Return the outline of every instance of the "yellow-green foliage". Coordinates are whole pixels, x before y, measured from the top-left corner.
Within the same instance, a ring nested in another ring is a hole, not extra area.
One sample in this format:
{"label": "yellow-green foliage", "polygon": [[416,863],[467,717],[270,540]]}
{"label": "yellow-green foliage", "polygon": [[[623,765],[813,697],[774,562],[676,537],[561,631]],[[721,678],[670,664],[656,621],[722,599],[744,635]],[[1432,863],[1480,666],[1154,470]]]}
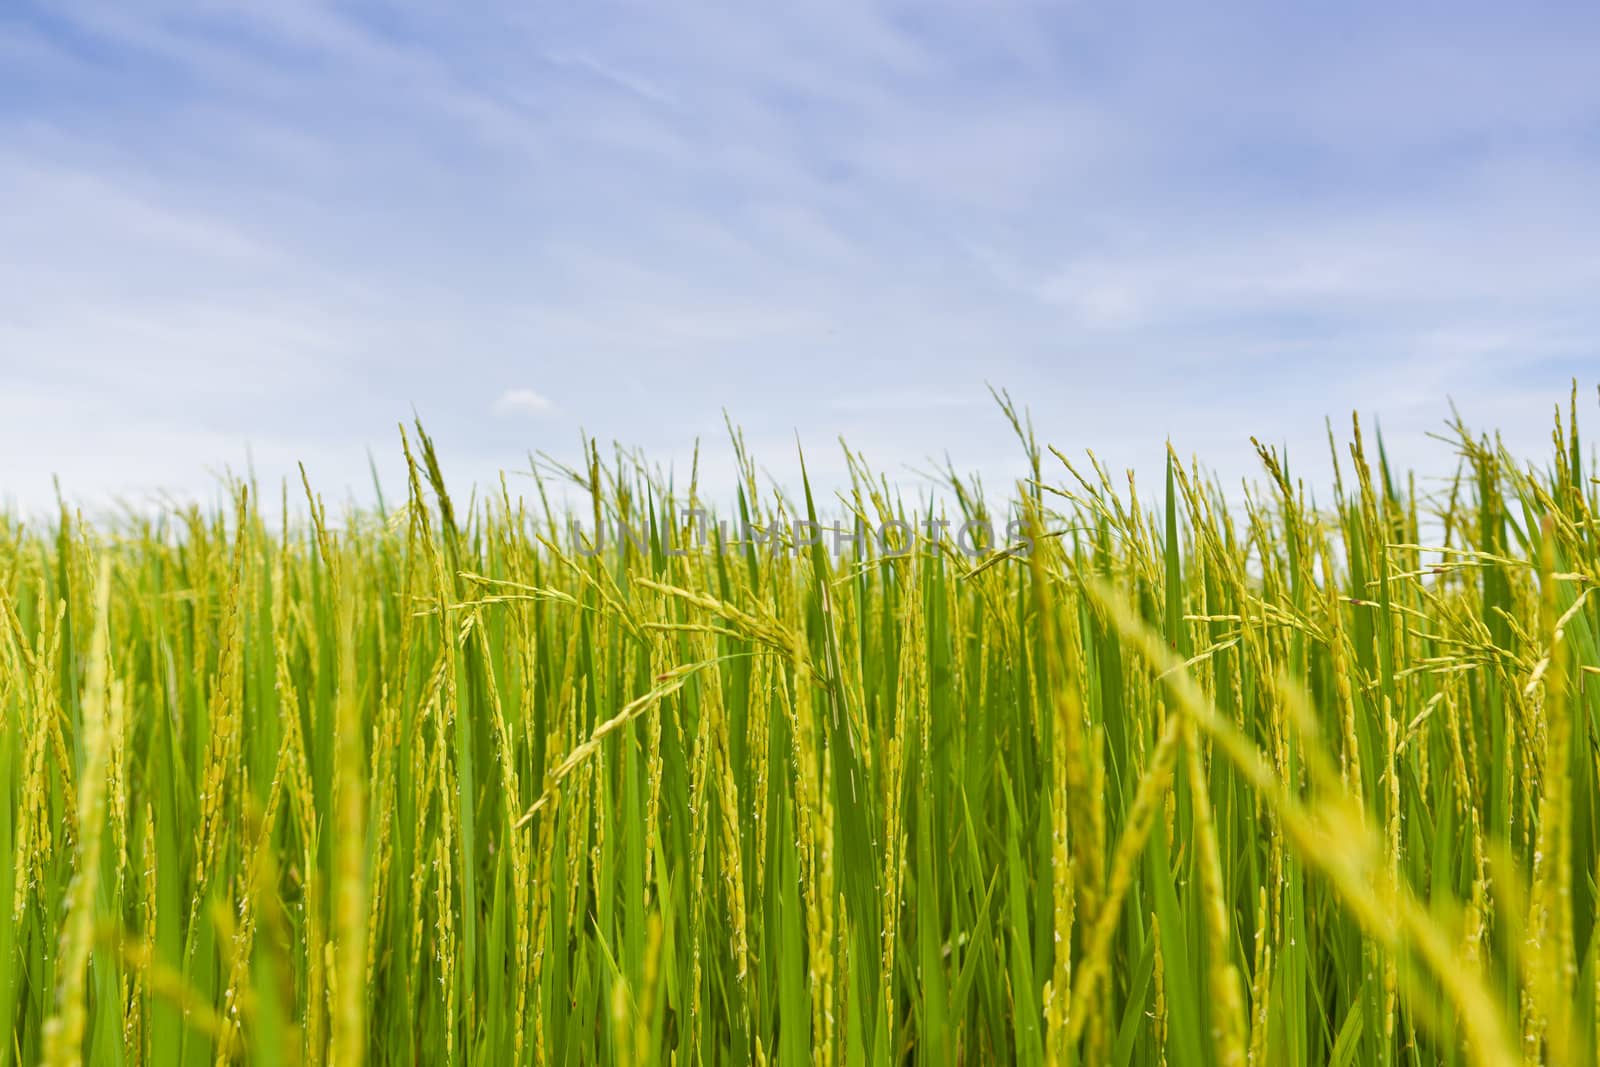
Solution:
{"label": "yellow-green foliage", "polygon": [[[904,555],[858,539],[845,552],[785,541],[819,506],[760,491],[744,449],[734,518],[772,533],[764,542],[698,543],[690,529],[697,488],[675,492],[625,457],[567,472],[587,495],[585,525],[622,523],[648,536],[582,552],[558,517],[500,492],[461,511],[420,428],[401,438],[411,477],[403,505],[331,515],[307,482],[267,509],[240,483],[227,510],[33,525],[0,515],[0,897],[0,1063],[940,1063],[1231,1064],[1595,1062],[1599,1043],[1600,711],[1600,493],[1583,463],[1574,414],[1558,418],[1551,461],[1531,467],[1456,425],[1460,465],[1423,497],[1355,434],[1335,455],[1336,487],[1315,502],[1280,455],[1262,448],[1262,487],[1237,500],[1173,455],[1158,509],[1101,469],[1040,448],[1008,402],[1028,463],[1007,507],[1033,541],[972,560],[948,537],[920,537]],[[854,456],[855,484],[820,510],[851,525],[911,517]],[[951,519],[986,515],[978,487],[952,478]]]}

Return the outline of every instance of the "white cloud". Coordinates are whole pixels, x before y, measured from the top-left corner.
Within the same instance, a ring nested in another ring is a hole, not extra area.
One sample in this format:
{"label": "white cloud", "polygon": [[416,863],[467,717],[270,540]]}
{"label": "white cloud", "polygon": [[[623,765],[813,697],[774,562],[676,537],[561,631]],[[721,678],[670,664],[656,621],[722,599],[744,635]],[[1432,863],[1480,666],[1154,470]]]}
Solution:
{"label": "white cloud", "polygon": [[544,414],[552,409],[551,402],[543,395],[531,389],[525,388],[515,388],[504,391],[495,401],[493,407],[494,413],[501,416],[531,416]]}
{"label": "white cloud", "polygon": [[[1537,24],[1489,13],[1394,26],[1359,2],[1341,12],[1341,34],[1290,7],[1247,27],[1224,15],[1122,21],[1073,5],[949,1],[907,17],[896,0],[823,0],[756,15],[702,0],[631,6],[628,19],[490,2],[470,21],[422,4],[378,18],[363,4],[91,0],[0,26],[0,96],[24,70],[23,104],[0,112],[0,246],[27,249],[0,271],[0,491],[50,503],[49,470],[74,487],[210,484],[194,472],[256,442],[258,460],[311,458],[332,482],[365,478],[364,443],[388,457],[395,423],[415,404],[447,455],[474,472],[525,463],[524,419],[621,438],[685,469],[696,439],[719,437],[724,408],[782,459],[797,429],[819,464],[837,433],[888,469],[948,450],[957,464],[1016,453],[981,381],[1031,404],[1040,436],[1069,450],[1091,445],[1113,465],[1160,462],[1168,434],[1233,474],[1252,469],[1251,432],[1322,460],[1322,415],[1378,414],[1396,463],[1429,458],[1397,448],[1448,417],[1447,391],[1477,424],[1515,430],[1536,446],[1568,376],[1594,368],[1600,227],[1588,209],[1600,155],[1586,133],[1600,117],[1600,83],[1587,76],[1600,22],[1564,16]],[[540,391],[482,384],[517,382],[529,350],[561,356],[538,368]]]}

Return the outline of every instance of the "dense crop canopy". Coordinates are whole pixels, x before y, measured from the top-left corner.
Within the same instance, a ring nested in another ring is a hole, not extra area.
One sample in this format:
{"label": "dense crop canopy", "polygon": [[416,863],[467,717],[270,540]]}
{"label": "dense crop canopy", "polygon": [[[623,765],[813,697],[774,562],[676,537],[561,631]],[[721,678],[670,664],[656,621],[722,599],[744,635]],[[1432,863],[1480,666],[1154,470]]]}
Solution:
{"label": "dense crop canopy", "polygon": [[[1600,501],[1571,416],[1559,420],[1548,465],[1531,467],[1457,425],[1460,466],[1424,497],[1355,435],[1334,453],[1339,482],[1319,501],[1265,448],[1259,488],[1237,499],[1174,455],[1157,508],[1090,462],[1041,449],[1009,405],[1026,457],[1023,479],[991,518],[975,485],[953,482],[946,533],[932,538],[864,466],[836,501],[762,491],[743,449],[733,528],[763,530],[761,539],[694,537],[698,495],[591,449],[578,471],[588,527],[639,531],[579,552],[563,518],[500,494],[451,503],[430,440],[412,430],[405,502],[331,517],[308,489],[309,521],[281,523],[240,483],[228,510],[35,525],[0,517],[0,855],[0,1063],[60,1062],[867,1063],[1241,1064],[1594,1062],[1597,1053],[1600,697]],[[901,542],[793,540],[796,521],[879,528],[902,519],[917,539]],[[954,541],[957,525],[975,517],[1031,536],[977,558]]]}

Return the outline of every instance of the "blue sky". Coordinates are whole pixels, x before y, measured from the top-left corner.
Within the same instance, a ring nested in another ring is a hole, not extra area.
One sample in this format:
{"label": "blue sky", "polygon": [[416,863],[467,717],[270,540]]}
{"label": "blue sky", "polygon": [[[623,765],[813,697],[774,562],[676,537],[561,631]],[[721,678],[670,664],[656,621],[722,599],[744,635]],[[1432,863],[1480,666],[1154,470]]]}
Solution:
{"label": "blue sky", "polygon": [[1592,412],[1600,341],[1600,77],[1600,17],[1593,8],[1365,4],[1240,6],[918,2],[474,4],[131,3],[0,6],[0,495],[30,509],[52,500],[51,474],[81,500],[212,493],[216,471],[251,457],[265,479],[305,461],[322,489],[364,491],[369,445],[395,478],[396,422],[419,410],[461,481],[484,483],[538,449],[574,458],[580,427],[683,467],[700,436],[710,479],[727,475],[721,411],[742,422],[759,458],[785,478],[797,430],[818,473],[837,476],[837,435],[892,471],[944,453],[995,482],[1017,472],[1017,452],[983,385],[1004,386],[1030,407],[1042,437],[1069,452],[1092,446],[1112,467],[1157,467],[1167,436],[1232,479],[1251,471],[1249,435],[1286,444],[1311,475],[1327,470],[1323,417],[1377,416],[1394,453],[1443,474],[1449,458],[1426,438],[1457,406],[1528,454],[1545,447],[1551,409],[1576,375]]}

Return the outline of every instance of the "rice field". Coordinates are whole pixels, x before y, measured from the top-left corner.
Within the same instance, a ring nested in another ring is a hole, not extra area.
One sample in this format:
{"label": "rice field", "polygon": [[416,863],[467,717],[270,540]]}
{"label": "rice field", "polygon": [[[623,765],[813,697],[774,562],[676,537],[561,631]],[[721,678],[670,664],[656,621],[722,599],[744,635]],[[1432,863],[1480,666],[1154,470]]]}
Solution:
{"label": "rice field", "polygon": [[[0,1063],[197,1064],[1427,1064],[1594,1063],[1600,1047],[1600,941],[1596,928],[1600,758],[1600,486],[1580,444],[1575,397],[1556,417],[1549,453],[1531,462],[1456,422],[1453,469],[1402,473],[1357,425],[1329,432],[1330,455],[1289,459],[1267,448],[1247,495],[1170,451],[1164,484],[1137,486],[1092,459],[1043,446],[1011,403],[1020,478],[995,496],[952,476],[942,528],[931,528],[857,456],[850,490],[788,497],[763,484],[735,431],[741,478],[726,539],[695,534],[702,489],[591,445],[572,469],[453,499],[422,427],[401,429],[409,485],[369,508],[329,511],[314,486],[231,484],[229,507],[32,523],[0,516],[0,903]],[[585,545],[547,497],[559,477],[583,502],[583,528],[638,531]],[[977,557],[955,541],[965,520],[1012,532]],[[901,522],[912,535],[835,541],[817,531]]]}

